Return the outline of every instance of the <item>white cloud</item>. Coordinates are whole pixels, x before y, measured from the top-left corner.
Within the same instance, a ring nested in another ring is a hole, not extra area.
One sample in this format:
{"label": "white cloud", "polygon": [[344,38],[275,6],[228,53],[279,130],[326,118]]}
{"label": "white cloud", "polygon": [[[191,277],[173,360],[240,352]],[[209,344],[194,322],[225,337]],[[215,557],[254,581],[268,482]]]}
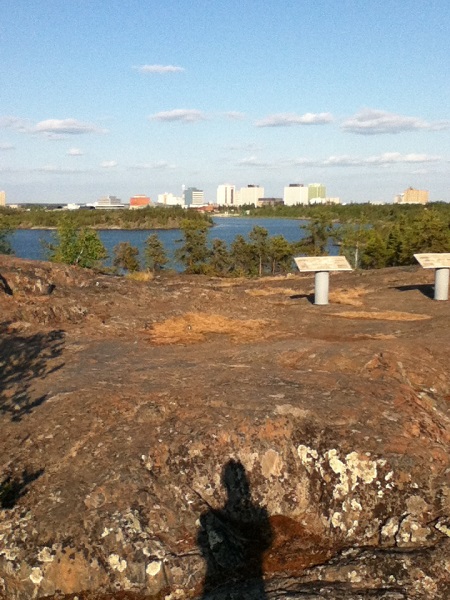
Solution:
{"label": "white cloud", "polygon": [[331,156],[322,162],[322,166],[358,166],[384,166],[392,164],[417,164],[437,162],[443,159],[438,156],[411,153],[407,154],[403,154],[396,152],[386,152],[386,153],[365,158],[352,157],[347,155],[341,156]]}
{"label": "white cloud", "polygon": [[62,120],[56,119],[50,119],[39,122],[33,127],[32,132],[53,135],[53,134],[60,135],[76,135],[94,133],[104,133],[106,131],[93,124],[80,121],[76,119],[71,118]]}
{"label": "white cloud", "polygon": [[82,170],[77,169],[65,168],[58,167],[54,165],[48,164],[50,165],[45,165],[41,167],[32,170],[41,173],[46,173],[50,174],[61,175],[76,174],[86,172]]}
{"label": "white cloud", "polygon": [[281,165],[275,162],[271,163],[262,161],[255,156],[250,156],[245,158],[238,161],[237,165],[241,167],[265,168],[277,168]]}
{"label": "white cloud", "polygon": [[15,149],[15,148],[12,144],[6,143],[0,143],[0,151],[7,151]]}
{"label": "white cloud", "polygon": [[145,65],[133,66],[132,68],[144,74],[163,74],[172,73],[183,72],[186,70],[183,68],[178,66],[170,65],[150,64],[152,65]]}
{"label": "white cloud", "polygon": [[280,113],[276,114],[270,115],[261,120],[256,122],[256,127],[286,127],[300,125],[308,125],[327,124],[333,121],[333,116],[329,113],[307,113],[300,115],[293,113]]}
{"label": "white cloud", "polygon": [[104,161],[99,165],[103,168],[112,168],[116,167],[118,163],[114,160],[109,160],[111,161]]}
{"label": "white cloud", "polygon": [[80,149],[76,148],[72,148],[67,151],[67,155],[72,156],[82,156],[83,154],[83,153]]}
{"label": "white cloud", "polygon": [[11,129],[21,132],[25,132],[29,130],[30,125],[28,121],[24,119],[17,117],[9,116],[0,117],[0,128]]}
{"label": "white cloud", "polygon": [[203,112],[193,109],[175,109],[170,111],[163,111],[150,116],[149,119],[166,122],[177,122],[192,123],[208,119]]}
{"label": "white cloud", "polygon": [[130,168],[133,169],[146,170],[165,170],[177,168],[175,164],[171,164],[166,161],[160,160],[162,161],[157,161],[153,163],[144,163],[138,164]]}
{"label": "white cloud", "polygon": [[228,111],[224,113],[227,118],[231,120],[241,120],[245,119],[245,114],[241,112],[237,111]]}
{"label": "white cloud", "polygon": [[342,123],[341,128],[345,131],[364,135],[387,134],[393,134],[411,131],[422,130],[436,131],[446,129],[450,127],[450,121],[444,121],[428,122],[416,117],[411,117],[374,109],[367,108],[360,111]]}

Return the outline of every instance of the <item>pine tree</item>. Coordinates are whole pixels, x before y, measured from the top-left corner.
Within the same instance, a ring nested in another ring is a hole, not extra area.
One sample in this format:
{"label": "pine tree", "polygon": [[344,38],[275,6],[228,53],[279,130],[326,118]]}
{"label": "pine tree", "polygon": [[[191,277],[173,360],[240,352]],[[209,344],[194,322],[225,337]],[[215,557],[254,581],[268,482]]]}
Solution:
{"label": "pine tree", "polygon": [[139,271],[140,267],[139,260],[138,261],[139,250],[128,242],[121,242],[115,246],[113,251],[114,253],[113,265],[118,268],[130,272],[134,272]]}
{"label": "pine tree", "polygon": [[192,221],[187,219],[182,222],[180,229],[184,237],[176,242],[183,244],[175,251],[175,258],[185,266],[187,273],[199,274],[205,272],[205,265],[210,255],[207,245],[207,237],[208,225],[205,223]]}
{"label": "pine tree", "polygon": [[223,277],[229,274],[232,266],[232,260],[226,244],[223,240],[218,239],[214,239],[212,243],[212,249],[210,259],[208,265],[208,272],[210,271],[212,275]]}
{"label": "pine tree", "polygon": [[154,233],[149,236],[145,242],[144,257],[146,268],[154,273],[161,270],[168,262],[168,260],[164,246],[159,237],[158,234]]}
{"label": "pine tree", "polygon": [[264,228],[259,226],[254,226],[249,234],[249,238],[251,241],[251,245],[255,254],[257,258],[258,264],[258,273],[260,277],[262,276],[264,271],[267,266],[269,249],[268,235],[268,231]]}

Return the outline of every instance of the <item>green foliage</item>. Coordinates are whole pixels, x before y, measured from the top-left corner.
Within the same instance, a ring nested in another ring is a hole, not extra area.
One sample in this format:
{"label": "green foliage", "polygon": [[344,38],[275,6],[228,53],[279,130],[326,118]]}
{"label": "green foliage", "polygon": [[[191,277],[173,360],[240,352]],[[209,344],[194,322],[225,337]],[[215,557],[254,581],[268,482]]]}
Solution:
{"label": "green foliage", "polygon": [[145,242],[144,259],[146,268],[154,273],[161,270],[168,262],[168,259],[163,244],[159,238],[158,234],[154,233],[149,236]]}
{"label": "green foliage", "polygon": [[[187,219],[191,221],[205,223],[209,226],[213,223],[210,217],[196,211],[186,210],[179,207],[149,207],[144,209],[134,210],[125,209],[115,210],[106,210],[98,209],[92,210],[82,209],[70,212],[70,217],[77,229],[87,228],[102,229],[112,228],[137,230],[154,229],[177,229],[182,221]],[[1,211],[8,223],[13,229],[22,228],[58,228],[68,215],[68,211],[54,210],[47,210],[43,208],[34,208],[26,210],[20,209],[14,210],[5,208]]]}
{"label": "green foliage", "polygon": [[11,247],[10,237],[13,232],[13,228],[9,227],[3,215],[0,213],[0,254],[6,254],[8,255],[13,254],[12,245]]}
{"label": "green foliage", "polygon": [[223,277],[229,275],[232,269],[232,260],[230,252],[228,250],[226,243],[222,240],[218,239],[214,239],[212,243],[212,248],[207,270],[208,274]]}
{"label": "green foliage", "polygon": [[301,225],[301,229],[305,232],[305,236],[301,241],[297,243],[296,247],[298,251],[309,256],[322,256],[328,254],[327,249],[328,240],[333,237],[333,227],[331,219],[326,212],[319,212],[316,216],[309,221],[306,225]]}
{"label": "green foliage", "polygon": [[139,249],[133,246],[128,242],[121,242],[115,246],[113,251],[114,255],[113,263],[114,267],[130,272],[134,272],[139,271],[140,267],[138,258],[139,253]]}
{"label": "green foliage", "polygon": [[282,235],[276,235],[269,238],[268,256],[271,273],[274,275],[278,273],[286,273],[292,271],[293,261],[293,253],[294,255],[293,245],[288,242]]}
{"label": "green foliage", "polygon": [[269,250],[268,230],[259,226],[254,226],[249,234],[249,238],[251,241],[251,246],[254,254],[257,260],[258,268],[258,275],[261,277],[266,269],[268,264]]}
{"label": "green foliage", "polygon": [[184,238],[176,241],[182,245],[175,250],[175,258],[185,266],[187,273],[198,274],[205,272],[206,263],[210,255],[207,245],[207,235],[208,225],[205,223],[192,221],[186,219],[182,221],[180,229]]}
{"label": "green foliage", "polygon": [[242,235],[237,235],[231,245],[230,254],[232,265],[232,274],[239,277],[250,276],[256,276],[258,272],[254,252],[252,245],[248,243]]}
{"label": "green foliage", "polygon": [[106,250],[101,241],[96,231],[85,228],[79,230],[68,215],[60,224],[56,233],[56,244],[47,244],[48,257],[50,261],[80,266],[86,268],[92,268],[99,265],[101,261],[107,257]]}

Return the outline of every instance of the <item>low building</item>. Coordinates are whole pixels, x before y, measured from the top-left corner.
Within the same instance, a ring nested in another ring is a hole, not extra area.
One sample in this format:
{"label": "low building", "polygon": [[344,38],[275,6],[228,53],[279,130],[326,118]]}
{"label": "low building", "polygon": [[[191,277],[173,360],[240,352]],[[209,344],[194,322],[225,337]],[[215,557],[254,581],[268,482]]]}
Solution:
{"label": "low building", "polygon": [[175,196],[174,194],[166,192],[162,194],[158,194],[158,198],[157,203],[158,205],[167,206],[184,206],[184,198],[179,196]]}
{"label": "low building", "polygon": [[429,200],[429,192],[425,190],[420,190],[410,187],[401,194],[395,196],[394,202],[400,204],[427,204]]}
{"label": "low building", "polygon": [[271,198],[267,197],[269,198],[260,198],[257,202],[257,207],[274,206],[284,205],[283,204],[283,199],[281,198]]}
{"label": "low building", "polygon": [[123,204],[120,199],[115,196],[109,195],[99,199],[98,201],[93,204],[96,209],[123,209],[127,207]]}
{"label": "low building", "polygon": [[130,198],[129,207],[131,209],[141,209],[150,206],[151,202],[150,198],[144,195],[136,195]]}

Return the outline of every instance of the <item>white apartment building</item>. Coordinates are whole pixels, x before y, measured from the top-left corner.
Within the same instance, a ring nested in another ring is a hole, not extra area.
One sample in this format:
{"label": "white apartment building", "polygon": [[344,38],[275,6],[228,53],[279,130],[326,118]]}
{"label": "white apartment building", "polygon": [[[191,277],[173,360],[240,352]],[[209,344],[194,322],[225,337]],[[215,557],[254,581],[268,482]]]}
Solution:
{"label": "white apartment building", "polygon": [[229,206],[231,207],[236,205],[236,192],[235,185],[229,184],[223,184],[218,186],[217,190],[216,201],[217,205],[222,206]]}
{"label": "white apartment building", "polygon": [[285,206],[308,205],[308,187],[301,184],[289,184],[289,186],[284,187],[284,192],[283,199]]}
{"label": "white apartment building", "polygon": [[237,194],[236,203],[238,206],[254,204],[256,206],[260,198],[263,198],[265,194],[264,192],[264,188],[257,185],[250,184],[246,187],[241,188]]}
{"label": "white apartment building", "polygon": [[166,192],[162,194],[158,194],[158,204],[166,206],[174,206],[178,205],[180,206],[184,206],[184,199],[183,197],[175,196],[174,194]]}
{"label": "white apartment building", "polygon": [[4,191],[0,191],[0,206],[6,206],[6,192]]}

